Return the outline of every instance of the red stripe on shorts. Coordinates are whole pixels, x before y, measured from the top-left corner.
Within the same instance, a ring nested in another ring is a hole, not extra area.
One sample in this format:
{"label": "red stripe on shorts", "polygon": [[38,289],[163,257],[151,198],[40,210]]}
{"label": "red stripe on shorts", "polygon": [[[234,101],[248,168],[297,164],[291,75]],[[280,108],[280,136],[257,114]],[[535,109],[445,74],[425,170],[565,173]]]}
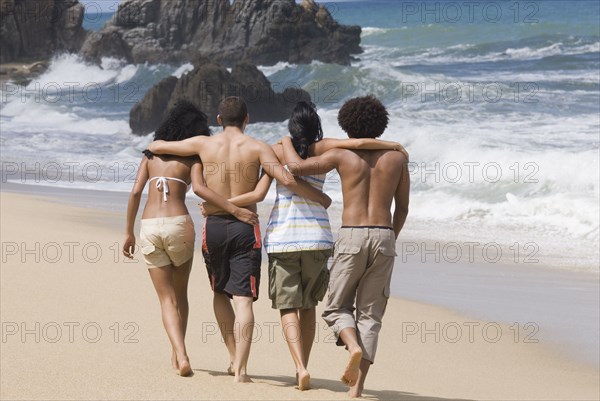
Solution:
{"label": "red stripe on shorts", "polygon": [[251,276],[251,289],[253,297],[256,298],[257,294],[256,287],[256,280],[254,276]]}
{"label": "red stripe on shorts", "polygon": [[206,222],[203,227],[202,236],[202,250],[208,252],[208,250],[206,240]]}
{"label": "red stripe on shorts", "polygon": [[254,225],[254,230],[255,240],[256,240],[253,248],[261,248],[261,239],[260,226],[258,225]]}

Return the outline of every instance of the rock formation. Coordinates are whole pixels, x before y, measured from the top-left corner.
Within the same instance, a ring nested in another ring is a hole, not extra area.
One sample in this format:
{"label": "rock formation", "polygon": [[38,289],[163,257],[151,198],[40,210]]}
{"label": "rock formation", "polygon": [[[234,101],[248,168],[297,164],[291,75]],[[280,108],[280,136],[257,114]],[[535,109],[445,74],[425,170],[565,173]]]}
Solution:
{"label": "rock formation", "polygon": [[326,8],[318,5],[312,0],[305,0],[300,6],[293,0],[237,0],[232,4],[227,0],[123,0],[112,20],[100,31],[89,36],[81,52],[87,59],[96,61],[101,56],[115,56],[137,63],[176,62],[193,61],[199,57],[208,57],[213,61],[228,65],[241,61],[264,65],[272,65],[280,61],[295,63],[309,63],[314,60],[330,63],[349,64],[353,54],[360,54],[360,27],[341,25],[335,21]]}
{"label": "rock formation", "polygon": [[0,0],[0,61],[3,63],[23,59],[45,59],[50,57],[57,51],[77,52],[85,39],[86,32],[82,27],[84,15],[84,6],[76,0]]}
{"label": "rock formation", "polygon": [[296,103],[301,100],[310,101],[310,95],[304,90],[293,88],[288,88],[281,93],[275,93],[266,77],[253,65],[245,63],[239,63],[234,66],[231,73],[223,66],[211,62],[198,66],[180,78],[170,77],[163,80],[148,91],[142,100],[130,110],[130,124],[133,134],[140,135],[145,135],[154,131],[165,117],[172,106],[179,100],[187,100],[193,103],[208,115],[212,125],[217,125],[216,120],[218,105],[225,96],[242,96],[246,101],[249,110],[251,122],[272,122],[283,121],[287,119]]}

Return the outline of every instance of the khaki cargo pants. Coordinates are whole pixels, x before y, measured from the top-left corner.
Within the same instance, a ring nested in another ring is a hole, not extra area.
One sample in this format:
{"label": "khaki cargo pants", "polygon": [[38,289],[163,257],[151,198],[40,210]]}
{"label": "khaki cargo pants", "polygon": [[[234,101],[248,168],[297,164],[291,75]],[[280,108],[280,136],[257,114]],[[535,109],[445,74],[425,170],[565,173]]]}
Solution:
{"label": "khaki cargo pants", "polygon": [[390,283],[396,254],[395,249],[395,235],[393,230],[387,228],[367,227],[341,227],[334,249],[333,263],[330,272],[329,294],[323,317],[329,326],[333,328],[335,334],[338,339],[337,345],[344,345],[338,335],[344,328],[356,328],[358,339],[363,351],[363,358],[373,363],[375,358],[379,332],[381,328],[382,320],[390,294]]}

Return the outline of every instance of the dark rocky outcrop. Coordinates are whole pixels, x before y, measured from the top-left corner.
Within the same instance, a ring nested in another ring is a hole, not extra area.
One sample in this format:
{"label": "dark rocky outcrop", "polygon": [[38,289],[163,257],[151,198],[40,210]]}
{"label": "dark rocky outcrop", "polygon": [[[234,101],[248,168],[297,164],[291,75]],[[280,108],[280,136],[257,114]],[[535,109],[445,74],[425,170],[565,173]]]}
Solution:
{"label": "dark rocky outcrop", "polygon": [[102,34],[95,32],[90,33],[87,39],[81,48],[81,52],[86,55],[86,60],[99,64],[102,57],[111,57],[123,59],[128,62],[132,62],[132,59],[129,46],[127,44],[123,39],[119,31],[114,27],[110,27],[105,29]]}
{"label": "dark rocky outcrop", "polygon": [[4,63],[21,59],[45,59],[50,57],[58,51],[78,52],[86,36],[86,32],[82,27],[84,15],[84,6],[76,0],[0,0],[0,62]]}
{"label": "dark rocky outcrop", "polygon": [[176,77],[171,76],[162,80],[145,94],[143,100],[135,105],[130,111],[130,126],[133,133],[142,135],[154,131],[159,125],[166,115],[166,111],[174,89],[178,81]]}
{"label": "dark rocky outcrop", "polygon": [[[228,65],[241,61],[265,65],[272,65],[280,61],[295,63],[308,63],[314,60],[330,63],[350,64],[351,55],[360,53],[360,27],[341,25],[335,21],[326,8],[318,5],[312,0],[305,0],[300,6],[293,0],[237,0],[232,4],[227,0],[123,0],[114,17],[99,33],[90,36],[82,51],[83,56],[94,61],[100,56],[117,56],[136,63],[175,62],[192,61],[199,57],[208,57],[213,61]],[[114,40],[117,44],[111,45]]]}
{"label": "dark rocky outcrop", "polygon": [[217,125],[216,119],[219,102],[226,96],[242,96],[246,101],[250,114],[251,122],[274,122],[283,121],[287,119],[296,103],[301,100],[310,101],[310,95],[302,89],[288,88],[281,93],[275,93],[272,89],[270,83],[255,65],[244,63],[235,64],[231,72],[221,65],[213,63],[208,63],[198,66],[180,78],[168,77],[148,91],[140,103],[136,104],[130,112],[130,127],[135,135],[145,135],[154,131],[166,116],[171,107],[179,100],[189,100],[207,114],[212,125]]}

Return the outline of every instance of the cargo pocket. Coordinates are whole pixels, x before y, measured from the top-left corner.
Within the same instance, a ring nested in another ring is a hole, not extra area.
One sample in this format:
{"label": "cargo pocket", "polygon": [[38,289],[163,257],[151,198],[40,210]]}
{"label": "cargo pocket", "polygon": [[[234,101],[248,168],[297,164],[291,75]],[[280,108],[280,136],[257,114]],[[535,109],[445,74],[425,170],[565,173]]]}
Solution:
{"label": "cargo pocket", "polygon": [[184,243],[177,243],[179,244],[174,244],[168,245],[167,250],[172,253],[177,253],[186,250],[186,244]]}
{"label": "cargo pocket", "polygon": [[386,308],[387,310],[387,306],[390,296],[390,284],[386,284],[383,289],[383,294],[384,298],[383,300],[382,317],[384,313],[385,315]]}
{"label": "cargo pocket", "polygon": [[336,256],[342,254],[354,255],[359,253],[361,249],[360,246],[343,244],[337,244],[335,247],[334,252],[334,256]]}
{"label": "cargo pocket", "polygon": [[392,247],[392,245],[384,244],[386,245],[382,245],[378,248],[378,252],[385,256],[393,257],[397,256],[397,254],[395,248],[395,243]]}
{"label": "cargo pocket", "polygon": [[156,249],[156,247],[155,246],[151,244],[149,244],[141,246],[141,250],[144,255],[147,256],[151,255],[151,254],[155,253]]}
{"label": "cargo pocket", "polygon": [[346,275],[350,274],[354,266],[354,262],[353,259],[355,255],[359,254],[361,250],[360,246],[347,244],[336,244],[334,253],[334,257],[332,267],[330,274],[331,276]]}

